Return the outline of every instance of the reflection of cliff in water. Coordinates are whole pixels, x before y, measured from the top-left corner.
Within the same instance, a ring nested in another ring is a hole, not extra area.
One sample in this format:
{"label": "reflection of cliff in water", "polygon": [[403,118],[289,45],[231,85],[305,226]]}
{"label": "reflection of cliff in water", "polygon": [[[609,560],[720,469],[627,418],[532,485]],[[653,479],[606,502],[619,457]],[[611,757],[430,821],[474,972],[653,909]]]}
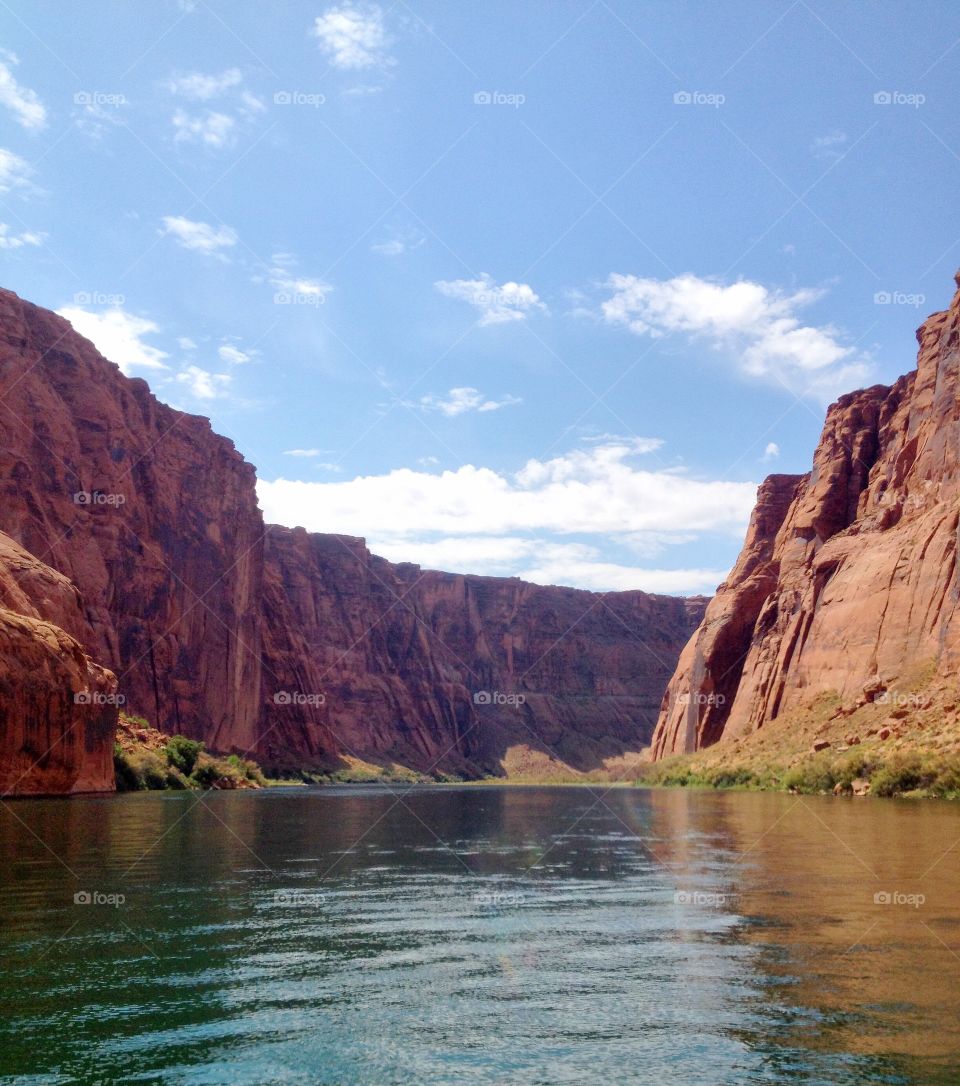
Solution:
{"label": "reflection of cliff in water", "polygon": [[758,951],[751,964],[768,978],[770,999],[756,1009],[756,1026],[735,1031],[746,1045],[770,1051],[771,1066],[783,1071],[784,1046],[837,1054],[854,1053],[882,1058],[876,1069],[890,1072],[890,1082],[956,1082],[960,1047],[960,873],[952,847],[960,836],[960,810],[938,803],[841,800],[738,793],[653,792],[649,793],[654,848],[684,886],[729,894],[724,907],[741,917],[736,927],[718,936],[744,942]]}

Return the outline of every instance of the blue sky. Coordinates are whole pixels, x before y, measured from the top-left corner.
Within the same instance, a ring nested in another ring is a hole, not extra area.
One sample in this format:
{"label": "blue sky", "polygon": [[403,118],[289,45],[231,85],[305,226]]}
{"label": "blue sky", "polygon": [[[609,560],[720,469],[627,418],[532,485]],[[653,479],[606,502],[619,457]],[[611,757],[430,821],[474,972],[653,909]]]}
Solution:
{"label": "blue sky", "polygon": [[608,590],[711,591],[737,555],[757,482],[770,471],[806,471],[830,398],[860,385],[891,380],[914,365],[914,327],[948,301],[960,256],[958,90],[960,7],[946,3],[660,3],[591,2],[328,4],[156,0],[63,4],[11,0],[4,5],[0,83],[0,246],[6,287],[63,313],[127,372],[146,378],[161,399],[209,417],[259,469],[261,503],[269,520],[367,537],[372,549],[394,560]]}

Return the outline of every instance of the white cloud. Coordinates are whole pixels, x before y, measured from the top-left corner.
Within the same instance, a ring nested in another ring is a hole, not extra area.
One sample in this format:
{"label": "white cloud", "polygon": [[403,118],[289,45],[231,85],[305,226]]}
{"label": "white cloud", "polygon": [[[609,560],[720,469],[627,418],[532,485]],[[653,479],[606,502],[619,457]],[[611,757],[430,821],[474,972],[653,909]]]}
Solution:
{"label": "white cloud", "polygon": [[322,455],[322,450],[314,448],[298,449],[285,450],[283,455],[299,458],[313,458]]}
{"label": "white cloud", "polygon": [[26,161],[13,152],[0,147],[0,194],[8,192],[16,188],[27,186],[29,182],[30,168]]}
{"label": "white cloud", "polygon": [[174,141],[179,142],[196,143],[216,149],[221,149],[232,144],[234,139],[235,121],[233,117],[218,111],[208,111],[201,115],[192,115],[179,108],[172,117],[174,129]]}
{"label": "white cloud", "polygon": [[445,398],[428,395],[421,398],[419,405],[423,410],[438,411],[448,417],[453,417],[472,411],[485,413],[522,403],[520,398],[508,394],[500,401],[488,399],[474,387],[458,387],[450,389]]}
{"label": "white cloud", "polygon": [[181,247],[207,254],[222,254],[222,250],[234,246],[239,238],[236,231],[225,225],[215,228],[210,224],[181,217],[168,216],[163,218],[164,232],[173,236]]}
{"label": "white cloud", "polygon": [[167,86],[171,93],[194,100],[205,101],[221,96],[228,90],[241,84],[243,77],[240,69],[232,68],[218,74],[192,73],[171,78]]}
{"label": "white cloud", "polygon": [[219,398],[225,395],[232,380],[231,375],[212,373],[194,365],[190,365],[180,372],[176,374],[174,379],[187,387],[188,391],[197,399],[212,399]]}
{"label": "white cloud", "polygon": [[776,442],[771,442],[766,445],[763,456],[763,461],[770,461],[779,457],[781,451],[779,446]]}
{"label": "white cloud", "polygon": [[384,25],[383,12],[378,6],[346,4],[328,9],[325,14],[316,18],[312,33],[318,40],[322,51],[334,66],[342,69],[353,70],[390,66],[394,62],[387,52],[391,43]]}
{"label": "white cloud", "polygon": [[[632,554],[656,553],[707,533],[723,533],[729,541],[741,536],[755,501],[755,484],[697,479],[676,470],[654,470],[637,465],[633,458],[658,446],[656,438],[579,448],[549,460],[530,460],[514,475],[472,465],[438,473],[401,468],[379,476],[358,477],[344,482],[259,481],[258,492],[267,520],[314,530],[365,536],[374,552],[441,567],[465,569],[475,555],[474,570],[593,587],[665,586],[673,576],[674,588],[697,592],[722,580],[717,571],[644,571],[635,566],[620,566],[603,553],[611,547],[626,547]],[[595,537],[587,542],[571,537]]]}
{"label": "white cloud", "polygon": [[249,362],[253,355],[243,351],[232,344],[228,343],[224,343],[218,349],[218,355],[221,360],[235,365]]}
{"label": "white cloud", "polygon": [[328,293],[334,289],[331,285],[317,279],[300,276],[290,270],[287,264],[293,261],[285,255],[285,260],[283,264],[275,264],[270,270],[269,282],[278,293],[294,296],[304,299],[314,299],[319,302],[324,301]]}
{"label": "white cloud", "polygon": [[0,49],[0,104],[11,111],[18,124],[28,130],[39,130],[45,127],[47,119],[47,112],[35,91],[19,85],[11,69],[19,63],[15,54]]}
{"label": "white cloud", "polygon": [[400,255],[406,251],[406,245],[401,239],[392,239],[388,241],[371,245],[371,251],[386,256],[395,256]]}
{"label": "white cloud", "polygon": [[838,332],[830,326],[803,325],[797,311],[821,297],[819,291],[803,290],[788,294],[771,290],[759,283],[746,280],[726,285],[687,274],[664,281],[614,273],[606,283],[612,294],[602,305],[602,315],[609,323],[623,325],[636,334],[658,337],[676,333],[709,340],[713,346],[737,358],[742,371],[749,376],[775,380],[795,391],[828,398],[867,379],[870,369],[869,361],[841,342]]}
{"label": "white cloud", "polygon": [[531,286],[510,281],[498,286],[488,274],[483,273],[479,279],[471,280],[438,281],[434,284],[436,289],[446,296],[466,302],[481,311],[480,324],[487,325],[525,319],[529,312],[536,309],[547,310]]}
{"label": "white cloud", "polygon": [[825,135],[817,137],[812,141],[811,150],[815,157],[829,159],[840,159],[844,153],[842,149],[848,140],[847,134],[839,130],[833,130]]}
{"label": "white cloud", "polygon": [[197,349],[197,344],[190,337],[179,337],[177,342],[180,349],[186,351],[191,351]]}
{"label": "white cloud", "polygon": [[0,250],[13,250],[28,246],[38,246],[42,244],[44,235],[33,232],[25,232],[18,234],[11,234],[8,224],[0,222]]}
{"label": "white cloud", "polygon": [[58,314],[68,320],[79,333],[91,341],[104,357],[117,364],[123,372],[129,374],[133,368],[141,368],[157,370],[167,368],[163,360],[168,356],[165,352],[145,342],[143,337],[157,333],[160,329],[153,321],[127,313],[123,308],[118,306],[98,312],[87,310],[80,306],[70,305],[57,310]]}

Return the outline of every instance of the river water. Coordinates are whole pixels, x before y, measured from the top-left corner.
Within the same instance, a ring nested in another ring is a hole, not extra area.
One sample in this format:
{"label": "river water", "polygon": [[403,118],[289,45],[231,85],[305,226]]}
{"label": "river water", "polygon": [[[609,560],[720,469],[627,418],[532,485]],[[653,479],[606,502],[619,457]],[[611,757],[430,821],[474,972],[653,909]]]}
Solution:
{"label": "river water", "polygon": [[166,793],[66,800],[25,800],[0,803],[0,1083],[595,1083],[960,1083],[960,808],[946,803],[604,788],[346,786],[236,793]]}

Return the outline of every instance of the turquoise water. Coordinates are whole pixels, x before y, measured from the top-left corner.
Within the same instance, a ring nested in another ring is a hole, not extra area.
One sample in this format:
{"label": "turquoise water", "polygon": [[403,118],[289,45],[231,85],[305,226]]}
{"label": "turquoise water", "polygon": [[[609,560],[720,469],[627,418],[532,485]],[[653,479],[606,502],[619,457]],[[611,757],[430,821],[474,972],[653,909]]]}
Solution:
{"label": "turquoise water", "polygon": [[960,1079],[960,810],[951,805],[752,794],[552,788],[334,788],[197,795],[178,793],[67,800],[19,801],[0,804],[0,1080],[4,1083],[332,1083],[957,1083]]}

